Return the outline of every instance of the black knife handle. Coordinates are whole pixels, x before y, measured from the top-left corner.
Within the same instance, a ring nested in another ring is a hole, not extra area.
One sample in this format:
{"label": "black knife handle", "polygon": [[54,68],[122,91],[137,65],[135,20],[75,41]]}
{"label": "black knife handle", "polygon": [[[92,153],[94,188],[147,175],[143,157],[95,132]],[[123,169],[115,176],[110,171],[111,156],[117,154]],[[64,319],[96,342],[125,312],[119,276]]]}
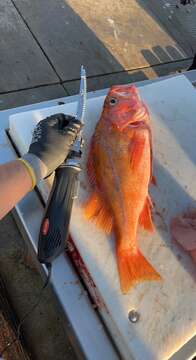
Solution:
{"label": "black knife handle", "polygon": [[78,188],[78,176],[80,169],[79,167],[66,166],[62,166],[57,169],[55,173],[55,177],[51,192],[46,207],[45,213],[40,230],[38,246],[38,260],[42,263],[50,263],[64,251],[69,231],[69,226],[72,209],[73,201],[77,196]]}

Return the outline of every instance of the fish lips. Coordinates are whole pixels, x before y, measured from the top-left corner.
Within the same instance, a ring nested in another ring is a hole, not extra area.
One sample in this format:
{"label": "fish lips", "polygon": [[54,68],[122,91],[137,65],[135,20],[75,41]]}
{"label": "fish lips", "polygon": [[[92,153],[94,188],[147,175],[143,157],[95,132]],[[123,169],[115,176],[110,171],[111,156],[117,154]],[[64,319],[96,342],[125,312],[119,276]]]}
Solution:
{"label": "fish lips", "polygon": [[117,128],[117,130],[122,132],[124,130],[127,128],[134,128],[132,129],[141,127],[146,124],[143,122],[145,121],[139,120],[141,121],[130,121],[124,122],[126,121],[119,122],[121,121],[113,123],[113,126]]}

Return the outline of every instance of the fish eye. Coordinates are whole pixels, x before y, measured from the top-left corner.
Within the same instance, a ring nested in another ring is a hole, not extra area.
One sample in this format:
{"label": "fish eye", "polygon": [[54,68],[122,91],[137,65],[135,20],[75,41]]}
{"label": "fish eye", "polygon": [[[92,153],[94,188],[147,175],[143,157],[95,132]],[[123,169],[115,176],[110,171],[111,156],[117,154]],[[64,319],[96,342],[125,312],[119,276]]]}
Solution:
{"label": "fish eye", "polygon": [[117,104],[118,100],[115,98],[111,98],[109,102],[111,104],[109,105],[115,106],[113,105]]}

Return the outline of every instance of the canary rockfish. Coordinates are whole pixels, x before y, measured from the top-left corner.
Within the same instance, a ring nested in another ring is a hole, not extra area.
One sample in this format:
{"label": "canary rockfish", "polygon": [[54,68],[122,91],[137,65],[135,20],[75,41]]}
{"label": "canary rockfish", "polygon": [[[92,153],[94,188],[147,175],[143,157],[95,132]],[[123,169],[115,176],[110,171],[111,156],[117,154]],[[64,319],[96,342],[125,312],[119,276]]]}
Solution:
{"label": "canary rockfish", "polygon": [[151,210],[152,204],[148,192],[149,183],[152,179],[152,141],[149,114],[147,108],[140,98],[137,88],[132,85],[123,85],[119,86],[112,86],[106,98],[101,116],[91,141],[87,165],[87,172],[92,192],[84,205],[84,212],[86,218],[95,222],[98,227],[108,234],[113,230],[116,241],[116,253],[121,289],[123,293],[127,293],[130,287],[136,282],[146,280],[153,280],[160,279],[160,276],[138,249],[137,242],[137,235],[138,225],[143,226],[148,232],[153,232],[154,228],[151,216]]}

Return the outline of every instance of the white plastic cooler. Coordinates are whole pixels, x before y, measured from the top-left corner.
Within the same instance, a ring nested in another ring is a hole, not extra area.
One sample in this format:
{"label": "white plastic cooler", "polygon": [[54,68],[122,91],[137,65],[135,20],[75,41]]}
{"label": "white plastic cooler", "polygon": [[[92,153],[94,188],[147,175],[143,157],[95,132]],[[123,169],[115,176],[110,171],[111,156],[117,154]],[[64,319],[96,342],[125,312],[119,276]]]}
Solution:
{"label": "white plastic cooler", "polygon": [[[152,199],[155,204],[154,213],[154,219],[156,230],[155,235],[149,235],[143,232],[138,234],[139,246],[143,253],[162,276],[162,281],[140,283],[133,287],[127,295],[122,295],[120,289],[115,256],[113,236],[107,236],[96,228],[94,224],[88,222],[84,219],[80,204],[87,196],[89,190],[85,172],[86,159],[90,139],[100,115],[105,97],[99,96],[88,99],[84,131],[85,147],[83,157],[83,171],[81,175],[81,182],[79,198],[75,203],[72,215],[70,231],[72,237],[84,264],[80,264],[86,279],[86,283],[98,306],[98,310],[121,354],[124,359],[147,360],[162,360],[170,357],[190,339],[196,334],[196,284],[194,279],[196,268],[191,259],[186,253],[171,242],[169,228],[171,218],[189,208],[196,207],[196,93],[192,85],[184,76],[180,76],[140,87],[140,94],[150,111],[153,136],[154,170],[157,186],[151,186]],[[10,117],[10,134],[21,154],[27,152],[33,129],[38,121],[51,114],[62,112],[69,114],[75,114],[77,103],[73,103],[16,114]],[[42,182],[39,187],[41,193],[46,201],[51,183]],[[135,323],[130,322],[128,314],[133,309],[139,313],[139,320]],[[89,276],[83,266],[88,270]]]}

